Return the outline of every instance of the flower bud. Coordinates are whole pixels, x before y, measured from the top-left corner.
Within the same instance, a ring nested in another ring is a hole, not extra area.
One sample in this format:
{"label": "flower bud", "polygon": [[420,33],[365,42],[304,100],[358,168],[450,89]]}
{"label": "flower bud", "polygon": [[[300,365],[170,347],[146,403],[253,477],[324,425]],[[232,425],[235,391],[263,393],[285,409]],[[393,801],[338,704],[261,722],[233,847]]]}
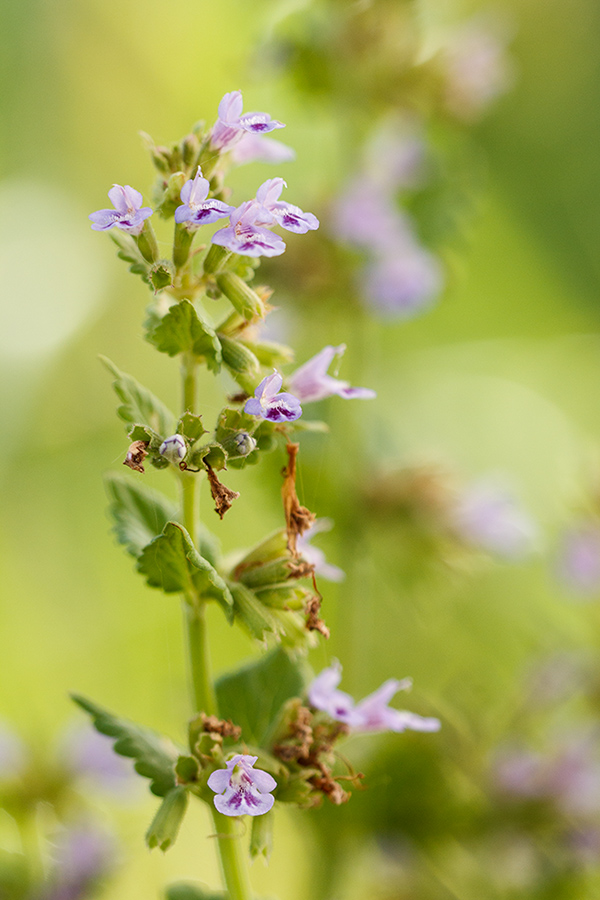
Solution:
{"label": "flower bud", "polygon": [[189,167],[193,167],[197,159],[200,148],[200,143],[197,136],[193,133],[186,136],[181,142],[180,148],[184,164]]}
{"label": "flower bud", "polygon": [[247,432],[243,431],[229,437],[222,442],[222,446],[226,451],[229,459],[248,456],[257,446],[257,441]]}
{"label": "flower bud", "polygon": [[165,439],[159,449],[160,455],[177,466],[185,457],[187,453],[187,447],[184,438],[179,434],[175,434]]}
{"label": "flower bud", "polygon": [[[244,389],[253,392],[257,382],[260,378],[260,365],[254,353],[241,342],[224,335],[218,334],[221,345],[223,363],[227,366],[233,376],[241,385]],[[244,376],[241,380],[238,376]]]}
{"label": "flower bud", "polygon": [[259,295],[241,278],[233,272],[227,272],[218,275],[216,280],[219,288],[230,301],[236,310],[248,321],[258,318],[264,319],[266,314],[265,306]]}

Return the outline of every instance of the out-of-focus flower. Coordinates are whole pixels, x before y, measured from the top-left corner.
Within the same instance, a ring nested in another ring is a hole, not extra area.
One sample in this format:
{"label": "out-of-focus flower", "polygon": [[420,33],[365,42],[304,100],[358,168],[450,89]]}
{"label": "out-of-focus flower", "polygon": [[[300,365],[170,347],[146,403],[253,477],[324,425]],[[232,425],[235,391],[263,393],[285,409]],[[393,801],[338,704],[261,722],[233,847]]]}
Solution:
{"label": "out-of-focus flower", "polygon": [[214,804],[217,810],[226,816],[237,816],[247,814],[253,816],[263,815],[271,809],[274,803],[274,798],[271,794],[278,784],[271,775],[259,769],[253,768],[259,757],[242,754],[238,754],[226,763],[226,769],[220,769],[213,772],[207,782],[209,788],[215,792]]}
{"label": "out-of-focus flower", "polygon": [[141,193],[130,186],[115,185],[109,190],[108,196],[115,209],[103,209],[90,214],[88,218],[92,221],[92,230],[105,231],[115,226],[132,235],[139,235],[143,229],[145,220],[153,213],[151,207],[142,207],[143,197]]}
{"label": "out-of-focus flower", "polygon": [[283,240],[263,226],[265,220],[261,221],[261,208],[252,200],[244,203],[231,214],[229,226],[219,230],[212,236],[212,243],[225,247],[231,251],[242,255],[258,257],[262,256],[273,257],[283,253],[286,245]]}
{"label": "out-of-focus flower", "polygon": [[292,161],[296,158],[295,152],[292,148],[277,140],[253,133],[245,132],[233,148],[231,152],[231,159],[237,166],[253,162],[261,162],[273,164],[277,164]]}
{"label": "out-of-focus flower", "polygon": [[372,389],[351,387],[348,383],[335,378],[327,374],[327,370],[336,356],[342,356],[346,348],[343,344],[336,347],[329,345],[295,371],[289,378],[289,385],[292,392],[302,402],[314,402],[334,395],[338,395],[346,399],[370,399],[375,397],[376,393]]}
{"label": "out-of-focus flower", "polygon": [[18,735],[9,727],[7,723],[0,721],[0,781],[11,779],[19,775],[23,770],[27,762],[27,751],[24,743]]}
{"label": "out-of-focus flower", "polygon": [[174,434],[164,440],[159,449],[159,453],[166,459],[176,465],[185,458],[187,451],[185,440],[180,434]]}
{"label": "out-of-focus flower", "polygon": [[379,689],[356,704],[350,695],[337,689],[342,671],[339,662],[334,662],[331,666],[323,670],[311,684],[308,691],[309,700],[312,706],[327,713],[333,718],[346,724],[353,730],[362,732],[385,731],[402,732],[408,729],[429,732],[438,731],[441,725],[438,719],[425,717],[406,711],[400,711],[389,707],[389,701],[398,691],[409,688],[412,683],[410,679],[399,680],[391,679],[385,682]]}
{"label": "out-of-focus flower", "polygon": [[317,230],[320,223],[314,214],[304,212],[298,207],[278,200],[284,187],[288,187],[282,178],[273,178],[264,182],[257,191],[256,202],[270,214],[264,224],[271,224],[275,222],[285,229],[299,234],[303,234],[310,230]]}
{"label": "out-of-focus flower", "polygon": [[214,199],[206,199],[210,189],[210,182],[202,176],[199,166],[195,178],[186,182],[179,195],[184,204],[176,208],[174,216],[177,223],[187,223],[188,229],[195,229],[205,224],[210,224],[233,213],[235,208],[221,201]]}
{"label": "out-of-focus flower", "polygon": [[244,412],[251,415],[258,416],[273,422],[287,422],[297,420],[302,414],[302,409],[298,398],[287,392],[279,392],[283,382],[282,376],[275,371],[273,374],[265,377],[255,390],[255,396],[247,401],[244,407]]}
{"label": "out-of-focus flower", "polygon": [[218,107],[218,119],[212,129],[210,139],[210,146],[216,150],[226,151],[232,148],[242,137],[245,133],[262,135],[286,126],[282,123],[272,119],[269,114],[260,112],[242,114],[243,104],[241,91],[234,91],[224,95]]}
{"label": "out-of-focus flower", "polygon": [[335,565],[327,562],[324,552],[320,548],[313,546],[310,542],[311,538],[317,533],[330,530],[333,524],[331,520],[323,518],[315,521],[307,531],[297,537],[297,549],[301,556],[314,567],[315,574],[333,582],[340,582],[345,579],[345,573],[342,569]]}
{"label": "out-of-focus flower", "polygon": [[134,778],[130,761],[114,752],[111,739],[88,727],[84,727],[73,730],[69,729],[61,738],[59,748],[61,758],[65,760],[69,770],[80,776],[88,777],[103,788],[120,795],[138,783]]}
{"label": "out-of-focus flower", "polygon": [[49,887],[43,895],[43,900],[84,900],[99,880],[108,874],[115,864],[117,850],[115,840],[113,836],[93,823],[87,821],[71,827],[59,835],[54,847],[54,864]]}
{"label": "out-of-focus flower", "polygon": [[572,526],[563,534],[558,552],[557,572],[562,582],[570,588],[579,593],[588,595],[600,593],[600,523],[588,518]]}
{"label": "out-of-focus flower", "polygon": [[495,99],[505,93],[511,85],[513,75],[511,66],[506,55],[506,42],[499,30],[484,22],[473,20],[462,27],[448,41],[441,54],[444,82],[444,99],[447,110],[459,119],[470,122],[478,118]]}
{"label": "out-of-focus flower", "polygon": [[332,225],[335,235],[340,239],[360,248],[377,252],[394,245],[398,235],[399,224],[402,220],[391,199],[388,191],[384,191],[370,180],[360,175],[352,181],[337,199],[332,210]]}
{"label": "out-of-focus flower", "polygon": [[533,521],[519,505],[511,493],[498,485],[483,482],[473,485],[464,491],[457,501],[452,518],[454,526],[460,537],[475,547],[507,560],[514,560],[524,557],[534,549],[538,532]]}
{"label": "out-of-focus flower", "polygon": [[420,314],[436,300],[443,287],[443,277],[442,268],[436,257],[414,242],[405,242],[398,246],[397,252],[379,257],[366,267],[362,276],[362,283],[365,299],[378,312],[389,317],[408,318]]}

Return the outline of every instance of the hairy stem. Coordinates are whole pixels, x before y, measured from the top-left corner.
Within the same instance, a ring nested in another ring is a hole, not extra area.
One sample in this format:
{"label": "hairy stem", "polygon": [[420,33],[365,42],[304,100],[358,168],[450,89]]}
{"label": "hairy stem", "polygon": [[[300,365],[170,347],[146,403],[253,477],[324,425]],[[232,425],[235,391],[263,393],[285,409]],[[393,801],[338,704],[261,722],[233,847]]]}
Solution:
{"label": "hairy stem", "polygon": [[229,900],[252,900],[253,896],[242,838],[240,833],[243,829],[241,820],[223,815],[213,808],[213,816],[217,833],[221,864]]}

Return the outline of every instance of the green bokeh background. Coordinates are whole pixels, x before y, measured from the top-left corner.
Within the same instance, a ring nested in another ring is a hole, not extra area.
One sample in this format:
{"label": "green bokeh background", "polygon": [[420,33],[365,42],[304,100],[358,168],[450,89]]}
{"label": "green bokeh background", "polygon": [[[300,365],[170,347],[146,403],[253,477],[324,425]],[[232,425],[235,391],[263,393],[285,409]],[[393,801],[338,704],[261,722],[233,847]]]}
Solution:
{"label": "green bokeh background", "polygon": [[[557,649],[597,649],[600,621],[596,605],[573,602],[555,581],[548,557],[597,460],[600,434],[600,251],[600,165],[599,8],[595,0],[505,0],[500,8],[514,27],[515,86],[474,130],[473,140],[486,168],[480,207],[451,258],[450,288],[429,315],[406,323],[382,323],[347,313],[332,288],[332,302],[305,302],[281,263],[275,296],[301,361],[328,343],[348,343],[342,376],[379,391],[374,404],[345,404],[335,398],[320,409],[332,433],[304,439],[301,490],[309,507],[336,520],[340,529],[321,540],[331,559],[349,572],[344,586],[324,585],[325,614],[334,636],[312,655],[317,670],[337,654],[345,665],[344,687],[361,696],[388,677],[413,675],[415,706],[438,712],[445,724],[437,743],[450,754],[458,732],[484,757],[512,724],[524,673],[533,659]],[[247,109],[265,109],[288,124],[284,136],[298,156],[285,170],[290,199],[322,216],[355,162],[343,109],[326,99],[307,99],[288,75],[272,69],[258,49],[289,15],[308,15],[309,4],[276,1],[117,0],[3,0],[0,240],[2,299],[0,318],[2,437],[0,553],[0,715],[39,747],[52,746],[61,727],[76,718],[66,695],[74,689],[121,713],[181,738],[188,713],[179,607],[173,599],[146,589],[112,539],[105,511],[101,472],[120,467],[124,443],[108,379],[95,358],[102,352],[173,405],[178,403],[177,367],[141,340],[146,291],[115,259],[108,241],[89,230],[86,214],[102,205],[112,182],[134,184],[148,194],[152,174],[137,134],[146,130],[160,142],[177,138],[202,116],[212,120],[223,92],[242,88]],[[417,586],[402,582],[396,562],[398,536],[388,522],[357,521],[353,497],[379,469],[415,462],[439,462],[465,482],[491,472],[506,472],[543,532],[543,551],[519,566],[483,565],[468,573],[441,573]],[[142,794],[139,802],[117,806],[99,797],[93,801],[107,821],[115,816],[124,841],[123,866],[106,894],[115,900],[155,896],[168,879],[186,877],[219,883],[208,818],[194,808],[175,848],[165,856],[147,853],[141,839],[155,802]],[[230,473],[229,484],[243,494],[221,525],[205,495],[202,510],[229,550],[279,526],[279,456],[253,470]],[[313,848],[304,828],[308,812],[279,816],[276,851],[269,868],[253,865],[256,891],[291,898],[306,896]],[[211,620],[215,668],[222,672],[255,651],[249,640],[228,628],[215,608]],[[419,4],[426,22],[452,22],[483,9],[482,3],[432,2]],[[275,172],[255,163],[235,174],[234,185],[242,196]],[[203,388],[206,417],[218,412],[222,390],[207,378]],[[367,878],[368,844],[356,848],[356,886]],[[447,885],[435,897],[470,897],[468,890]],[[462,779],[470,780],[469,761],[453,758]],[[147,483],[165,488],[161,472],[147,472]],[[356,758],[365,754],[365,738],[355,739]],[[368,126],[370,109],[361,109],[360,120]],[[391,772],[387,790],[398,791]]]}

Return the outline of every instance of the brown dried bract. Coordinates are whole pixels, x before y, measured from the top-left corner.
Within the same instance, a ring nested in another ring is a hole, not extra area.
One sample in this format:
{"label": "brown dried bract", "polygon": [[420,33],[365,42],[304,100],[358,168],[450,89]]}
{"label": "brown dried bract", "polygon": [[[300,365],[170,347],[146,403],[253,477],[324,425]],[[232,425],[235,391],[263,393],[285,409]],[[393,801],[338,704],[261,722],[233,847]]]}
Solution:
{"label": "brown dried bract", "polygon": [[145,471],[143,464],[144,459],[148,456],[147,449],[149,442],[137,440],[131,443],[129,447],[123,464],[135,471],[137,471],[143,474]]}
{"label": "brown dried bract", "polygon": [[211,494],[215,503],[215,510],[219,515],[221,520],[232,505],[232,502],[240,496],[239,492],[233,491],[220,482],[213,469],[207,465],[207,474],[209,481]]}
{"label": "brown dried bract", "polygon": [[288,455],[288,465],[283,470],[284,482],[282,488],[282,495],[286,524],[288,549],[294,556],[298,556],[297,545],[297,537],[305,532],[313,523],[316,517],[310,510],[300,505],[296,491],[296,459],[299,449],[299,444],[288,443],[286,448]]}
{"label": "brown dried bract", "polygon": [[317,631],[322,634],[327,640],[330,636],[330,631],[324,622],[319,616],[322,600],[321,596],[318,594],[312,596],[307,602],[305,606],[306,617],[306,626],[309,631]]}
{"label": "brown dried bract", "polygon": [[225,738],[232,738],[235,742],[240,739],[242,731],[241,727],[233,724],[232,720],[223,720],[213,715],[208,715],[201,713],[202,726],[202,730],[213,735],[218,735]]}
{"label": "brown dried bract", "polygon": [[345,791],[327,768],[328,767],[322,766],[322,775],[310,777],[309,781],[315,788],[325,794],[330,801],[335,805],[340,805],[347,802],[351,796],[350,792]]}

